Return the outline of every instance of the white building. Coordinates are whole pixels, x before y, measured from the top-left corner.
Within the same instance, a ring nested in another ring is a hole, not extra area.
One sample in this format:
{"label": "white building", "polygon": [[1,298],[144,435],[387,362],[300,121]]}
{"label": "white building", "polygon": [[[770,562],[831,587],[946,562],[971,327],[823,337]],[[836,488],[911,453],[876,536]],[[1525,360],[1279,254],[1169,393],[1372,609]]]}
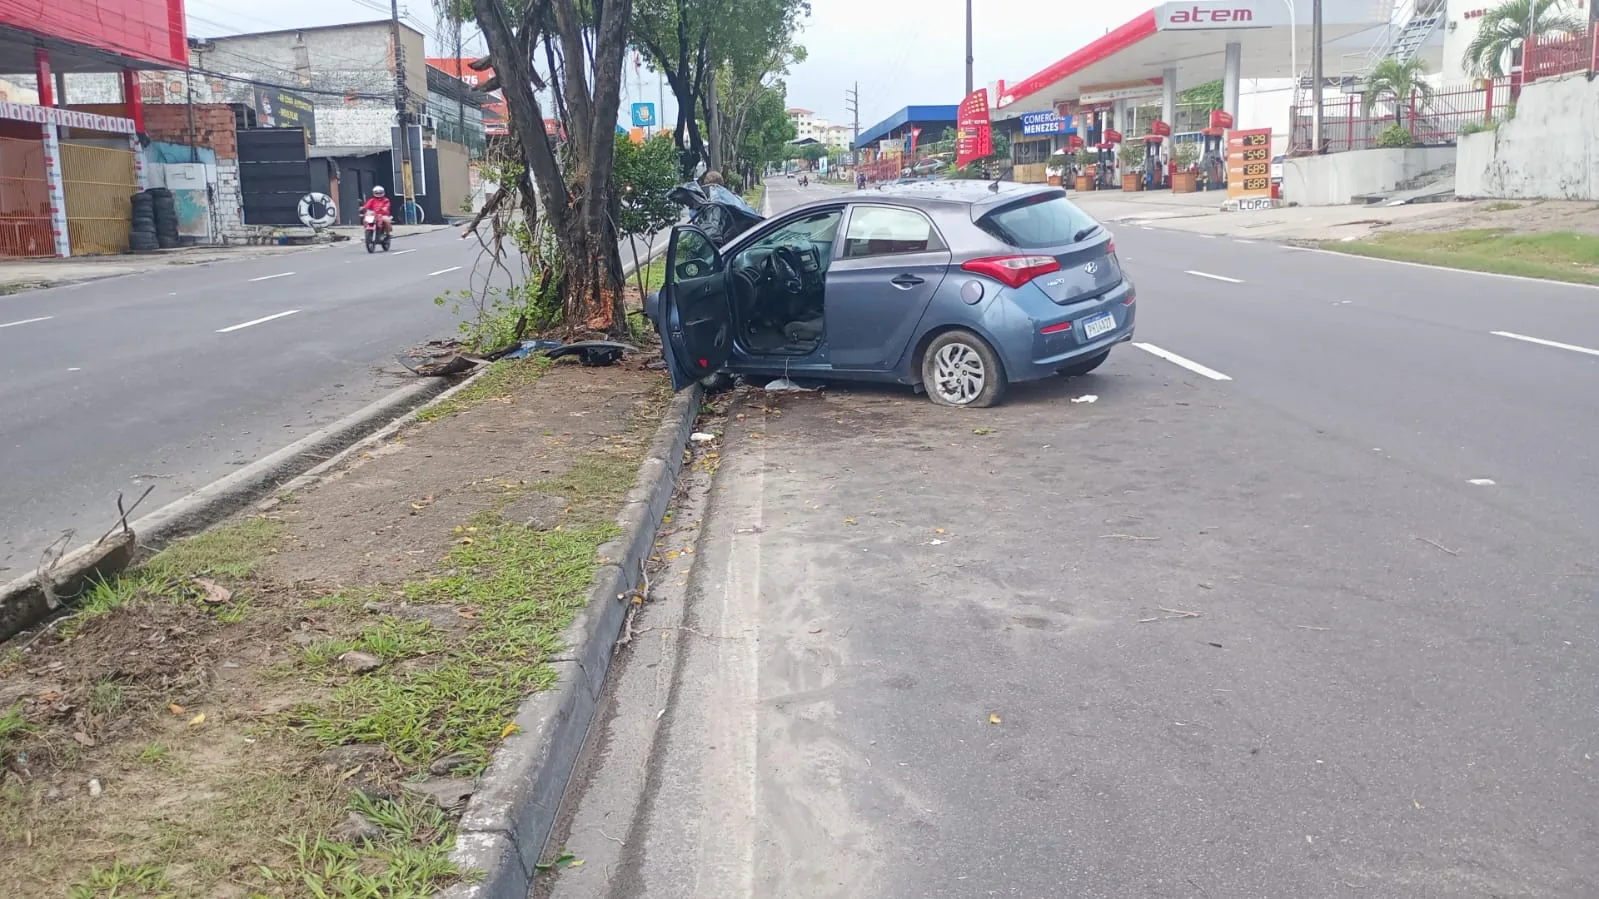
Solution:
{"label": "white building", "polygon": [[827,125],[820,130],[822,135],[819,139],[831,149],[849,150],[853,139],[853,130],[851,126],[840,124],[836,125]]}
{"label": "white building", "polygon": [[795,143],[803,143],[809,141],[826,143],[826,130],[829,126],[827,120],[818,116],[811,110],[796,107],[785,109],[790,121],[795,126],[796,132]]}

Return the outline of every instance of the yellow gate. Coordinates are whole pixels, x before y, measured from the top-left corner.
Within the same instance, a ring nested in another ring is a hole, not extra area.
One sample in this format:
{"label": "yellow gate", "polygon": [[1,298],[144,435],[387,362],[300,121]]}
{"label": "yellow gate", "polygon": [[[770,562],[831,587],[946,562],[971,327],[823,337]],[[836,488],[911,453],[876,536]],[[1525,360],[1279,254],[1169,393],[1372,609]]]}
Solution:
{"label": "yellow gate", "polygon": [[39,139],[0,138],[0,256],[22,257],[55,256],[55,246],[51,220],[49,189],[45,174],[43,142]]}
{"label": "yellow gate", "polygon": [[132,150],[61,141],[61,158],[70,251],[74,255],[123,253],[129,249],[131,225],[131,195],[138,191]]}

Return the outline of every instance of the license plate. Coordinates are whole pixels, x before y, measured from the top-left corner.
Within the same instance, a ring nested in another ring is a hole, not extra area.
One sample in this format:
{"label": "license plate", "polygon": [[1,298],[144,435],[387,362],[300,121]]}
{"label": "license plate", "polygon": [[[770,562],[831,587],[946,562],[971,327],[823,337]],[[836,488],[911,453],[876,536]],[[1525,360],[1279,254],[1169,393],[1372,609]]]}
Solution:
{"label": "license plate", "polygon": [[1085,339],[1092,339],[1114,330],[1116,323],[1113,314],[1107,312],[1082,320],[1082,327]]}

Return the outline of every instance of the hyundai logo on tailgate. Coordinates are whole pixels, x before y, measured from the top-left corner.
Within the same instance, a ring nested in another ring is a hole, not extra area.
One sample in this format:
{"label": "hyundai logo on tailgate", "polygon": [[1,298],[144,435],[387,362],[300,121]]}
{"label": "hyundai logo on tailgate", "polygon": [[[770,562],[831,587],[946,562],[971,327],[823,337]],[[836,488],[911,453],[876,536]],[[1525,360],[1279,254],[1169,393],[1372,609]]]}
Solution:
{"label": "hyundai logo on tailgate", "polygon": [[1097,262],[1091,261],[1083,266],[1083,271],[1091,276],[1097,272],[1099,267]]}

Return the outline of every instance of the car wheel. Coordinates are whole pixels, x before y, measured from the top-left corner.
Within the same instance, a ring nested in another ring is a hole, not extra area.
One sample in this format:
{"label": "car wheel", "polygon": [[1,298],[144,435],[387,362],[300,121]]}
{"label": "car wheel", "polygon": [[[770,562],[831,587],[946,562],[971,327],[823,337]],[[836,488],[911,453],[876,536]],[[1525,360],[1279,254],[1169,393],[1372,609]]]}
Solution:
{"label": "car wheel", "polygon": [[923,355],[921,365],[923,385],[930,399],[942,405],[977,407],[989,407],[1000,401],[1005,389],[1005,376],[997,355],[983,339],[969,331],[955,330],[941,334],[930,343]]}
{"label": "car wheel", "polygon": [[1097,355],[1063,367],[1057,371],[1060,374],[1067,377],[1073,377],[1087,374],[1098,368],[1110,355],[1109,349]]}

